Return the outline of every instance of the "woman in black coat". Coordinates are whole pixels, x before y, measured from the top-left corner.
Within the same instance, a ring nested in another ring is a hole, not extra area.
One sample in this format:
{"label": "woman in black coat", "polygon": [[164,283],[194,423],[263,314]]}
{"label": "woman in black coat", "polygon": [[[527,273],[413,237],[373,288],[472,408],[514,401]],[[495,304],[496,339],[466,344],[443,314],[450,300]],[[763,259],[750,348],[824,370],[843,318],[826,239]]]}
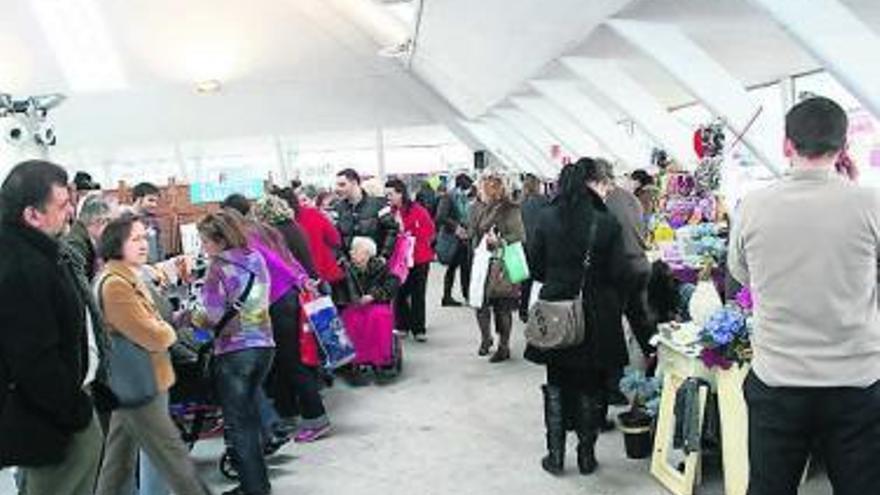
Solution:
{"label": "woman in black coat", "polygon": [[[562,473],[565,447],[566,425],[571,425],[578,435],[578,466],[582,474],[591,474],[598,467],[593,450],[599,427],[596,411],[604,400],[604,386],[609,376],[628,363],[628,354],[621,321],[622,314],[621,281],[625,264],[620,224],[606,209],[603,198],[609,189],[612,171],[590,158],[583,158],[562,170],[559,181],[559,194],[541,214],[535,234],[529,242],[528,256],[533,278],[543,283],[540,295],[541,300],[554,301],[575,299],[582,290],[587,328],[584,341],[579,345],[563,349],[543,350],[530,346],[526,348],[525,359],[547,366],[547,384],[543,386],[545,419],[548,454],[542,461],[543,468],[553,474]],[[583,266],[589,250],[589,269],[577,269]]]}

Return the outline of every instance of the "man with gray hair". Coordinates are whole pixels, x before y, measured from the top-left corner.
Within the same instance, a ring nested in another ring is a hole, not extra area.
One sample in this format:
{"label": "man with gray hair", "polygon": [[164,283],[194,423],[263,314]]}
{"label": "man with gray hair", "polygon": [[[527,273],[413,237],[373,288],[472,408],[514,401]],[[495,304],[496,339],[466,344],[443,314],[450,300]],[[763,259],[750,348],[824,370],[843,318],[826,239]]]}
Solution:
{"label": "man with gray hair", "polygon": [[81,257],[83,271],[90,282],[98,272],[99,259],[96,249],[96,244],[108,222],[112,219],[113,211],[110,202],[99,193],[92,193],[83,200],[77,220],[65,238],[66,243]]}

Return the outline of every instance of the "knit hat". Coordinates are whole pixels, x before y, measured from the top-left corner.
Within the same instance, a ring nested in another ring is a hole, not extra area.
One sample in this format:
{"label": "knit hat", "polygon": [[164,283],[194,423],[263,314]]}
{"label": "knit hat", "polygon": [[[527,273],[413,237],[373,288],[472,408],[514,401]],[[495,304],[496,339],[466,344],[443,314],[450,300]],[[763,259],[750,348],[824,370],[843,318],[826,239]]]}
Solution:
{"label": "knit hat", "polygon": [[294,213],[285,200],[277,196],[271,195],[267,195],[261,199],[258,200],[253,211],[254,216],[262,222],[274,225],[287,222],[294,218]]}

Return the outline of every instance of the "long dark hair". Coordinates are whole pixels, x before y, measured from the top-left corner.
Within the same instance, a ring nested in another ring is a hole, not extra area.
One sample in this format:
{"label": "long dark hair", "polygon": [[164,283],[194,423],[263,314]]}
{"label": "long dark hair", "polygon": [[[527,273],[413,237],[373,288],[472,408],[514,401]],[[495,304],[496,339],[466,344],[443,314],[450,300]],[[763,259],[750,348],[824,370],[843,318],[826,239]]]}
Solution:
{"label": "long dark hair", "polygon": [[406,184],[402,180],[395,178],[393,178],[386,181],[385,186],[387,188],[393,189],[396,192],[402,196],[402,207],[404,210],[408,210],[412,204],[412,199],[408,191]]}
{"label": "long dark hair", "polygon": [[586,184],[595,180],[599,168],[593,159],[585,157],[572,164],[565,166],[561,172],[558,181],[558,189],[555,201],[558,205],[561,220],[565,231],[574,242],[566,243],[570,246],[577,247],[587,245],[589,234],[589,226],[592,222],[595,215],[591,194]]}

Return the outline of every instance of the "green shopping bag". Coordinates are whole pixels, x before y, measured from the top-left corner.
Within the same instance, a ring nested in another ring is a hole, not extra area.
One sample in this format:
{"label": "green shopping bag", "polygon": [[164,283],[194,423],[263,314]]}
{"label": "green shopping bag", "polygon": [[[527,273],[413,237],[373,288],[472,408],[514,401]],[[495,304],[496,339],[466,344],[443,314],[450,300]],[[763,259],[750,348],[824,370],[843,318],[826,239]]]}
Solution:
{"label": "green shopping bag", "polygon": [[530,278],[530,274],[528,264],[524,248],[522,242],[515,242],[504,246],[502,255],[504,270],[511,283],[518,284],[523,282]]}

